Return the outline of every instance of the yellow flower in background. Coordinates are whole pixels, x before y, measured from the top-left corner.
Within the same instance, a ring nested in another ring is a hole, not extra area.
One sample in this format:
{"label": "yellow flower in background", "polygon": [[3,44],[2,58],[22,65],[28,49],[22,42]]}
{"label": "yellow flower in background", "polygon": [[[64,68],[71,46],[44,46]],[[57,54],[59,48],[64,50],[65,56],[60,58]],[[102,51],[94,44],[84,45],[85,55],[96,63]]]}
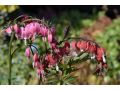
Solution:
{"label": "yellow flower in background", "polygon": [[0,12],[3,12],[10,13],[14,11],[20,7],[16,5],[0,5]]}

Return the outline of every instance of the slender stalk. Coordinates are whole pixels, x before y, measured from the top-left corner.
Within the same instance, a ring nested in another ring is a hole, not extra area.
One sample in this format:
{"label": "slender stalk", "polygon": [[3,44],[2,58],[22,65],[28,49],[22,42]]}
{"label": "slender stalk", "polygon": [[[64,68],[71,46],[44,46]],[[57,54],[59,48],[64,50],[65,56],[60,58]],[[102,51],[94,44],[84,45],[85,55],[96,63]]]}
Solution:
{"label": "slender stalk", "polygon": [[45,41],[44,45],[45,43],[45,52],[47,55],[47,45]]}
{"label": "slender stalk", "polygon": [[[18,21],[17,20],[24,17],[26,15],[21,15],[17,17],[17,19],[16,17],[14,21]],[[30,15],[29,17],[31,17]]]}
{"label": "slender stalk", "polygon": [[11,38],[9,44],[9,73],[8,84],[11,85],[11,76],[12,70],[11,72],[12,64],[12,54],[11,56],[12,43],[14,36],[14,32],[12,32]]}
{"label": "slender stalk", "polygon": [[38,85],[44,85],[44,83],[41,77],[39,77],[38,81]]}
{"label": "slender stalk", "polygon": [[40,53],[38,49],[36,49],[38,48],[33,45],[30,45],[35,48],[38,53]]}
{"label": "slender stalk", "polygon": [[28,19],[21,22],[23,23],[31,21],[35,21],[42,22],[42,20],[38,19],[34,18],[36,19]]}
{"label": "slender stalk", "polygon": [[[29,45],[29,46],[31,50],[33,56],[34,54],[34,53],[31,47],[32,46],[38,51],[39,54],[39,51],[38,50],[34,45]],[[38,80],[38,85],[42,85],[43,83],[40,77]]]}
{"label": "slender stalk", "polygon": [[34,53],[31,47],[31,45],[29,46],[33,56],[34,56]]}
{"label": "slender stalk", "polygon": [[13,56],[16,51],[20,49],[20,47],[15,48],[14,51],[10,54]]}
{"label": "slender stalk", "polygon": [[91,42],[95,44],[99,47],[100,47],[97,43],[91,40],[86,39],[82,37],[68,37],[67,40],[74,39],[72,40],[77,39],[78,39]]}

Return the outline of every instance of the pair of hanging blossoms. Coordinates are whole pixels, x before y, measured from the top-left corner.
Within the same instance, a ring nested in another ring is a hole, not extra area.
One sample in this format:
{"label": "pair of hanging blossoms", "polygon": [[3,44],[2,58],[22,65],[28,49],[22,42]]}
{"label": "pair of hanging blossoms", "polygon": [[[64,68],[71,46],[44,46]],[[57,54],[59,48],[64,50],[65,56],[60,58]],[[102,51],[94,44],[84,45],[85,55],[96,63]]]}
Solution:
{"label": "pair of hanging blossoms", "polygon": [[[98,67],[97,67],[96,71],[97,73],[101,73],[101,71],[105,68],[107,68],[107,65],[105,57],[105,49],[101,47],[97,44],[91,41],[83,39],[80,38],[76,40],[74,37],[74,41],[72,37],[67,38],[69,32],[69,28],[68,27],[64,33],[64,36],[62,41],[58,41],[56,38],[56,29],[54,26],[50,26],[44,22],[41,21],[43,20],[33,19],[34,18],[28,19],[24,19],[24,21],[19,21],[19,23],[15,23],[11,25],[3,31],[9,35],[11,35],[13,31],[15,35],[18,40],[22,40],[25,41],[25,45],[27,46],[25,52],[26,57],[30,59],[31,56],[33,60],[33,66],[36,70],[37,73],[39,77],[40,78],[44,79],[46,75],[47,69],[55,67],[58,72],[60,70],[59,65],[64,58],[64,57],[69,56],[77,57],[78,55],[79,54],[88,53],[90,57],[90,59],[94,59],[102,66]],[[42,40],[45,46],[45,50],[46,50],[44,54],[42,55],[37,51],[39,51],[37,47],[33,45],[35,41],[36,38],[42,38]],[[35,48],[35,50],[34,52],[32,48]],[[72,41],[69,41],[69,39],[72,39]],[[46,42],[48,44],[48,48],[46,44]],[[68,63],[63,63],[66,64]],[[23,24],[20,24],[21,23]]]}

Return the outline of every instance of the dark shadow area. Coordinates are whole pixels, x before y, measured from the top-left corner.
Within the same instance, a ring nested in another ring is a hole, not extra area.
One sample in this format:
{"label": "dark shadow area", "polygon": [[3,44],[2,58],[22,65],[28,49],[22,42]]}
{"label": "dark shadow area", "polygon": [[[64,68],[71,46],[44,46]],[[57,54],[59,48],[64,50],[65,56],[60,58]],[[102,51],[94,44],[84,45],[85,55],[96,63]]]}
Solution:
{"label": "dark shadow area", "polygon": [[72,10],[75,11],[73,10],[78,10],[79,12],[87,14],[88,16],[94,13],[96,13],[102,10],[105,10],[106,11],[106,15],[112,19],[116,18],[117,15],[118,17],[120,10],[120,6],[107,6],[91,5],[82,5],[78,6],[62,5],[57,5],[59,6],[53,5],[47,5],[49,6],[45,5],[39,5],[41,6],[37,5],[34,6],[30,5],[20,5],[20,7],[19,5],[20,9],[18,9],[15,11],[9,14],[10,17],[13,18],[14,18],[22,14],[28,14],[32,16],[39,17],[37,18],[42,18],[44,17],[45,19],[49,19],[53,17],[54,16],[58,16],[60,13],[68,11],[66,12],[68,12]]}

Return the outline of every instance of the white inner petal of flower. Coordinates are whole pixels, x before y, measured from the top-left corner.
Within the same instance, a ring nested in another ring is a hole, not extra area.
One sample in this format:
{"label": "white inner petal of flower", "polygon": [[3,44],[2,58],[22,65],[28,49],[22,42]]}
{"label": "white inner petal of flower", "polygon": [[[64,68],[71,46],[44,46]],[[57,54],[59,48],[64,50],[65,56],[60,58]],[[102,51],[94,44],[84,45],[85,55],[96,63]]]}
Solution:
{"label": "white inner petal of flower", "polygon": [[34,69],[35,67],[35,63],[33,61],[32,65]]}
{"label": "white inner petal of flower", "polygon": [[103,57],[103,62],[106,63],[106,60],[103,54],[102,59]]}
{"label": "white inner petal of flower", "polygon": [[73,53],[72,51],[72,56],[77,56],[78,54],[74,51]]}
{"label": "white inner petal of flower", "polygon": [[57,64],[56,65],[56,71],[59,71],[59,68]]}
{"label": "white inner petal of flower", "polygon": [[91,59],[95,59],[95,55],[93,55],[92,54]]}
{"label": "white inner petal of flower", "polygon": [[81,49],[80,51],[83,52],[85,50]]}

